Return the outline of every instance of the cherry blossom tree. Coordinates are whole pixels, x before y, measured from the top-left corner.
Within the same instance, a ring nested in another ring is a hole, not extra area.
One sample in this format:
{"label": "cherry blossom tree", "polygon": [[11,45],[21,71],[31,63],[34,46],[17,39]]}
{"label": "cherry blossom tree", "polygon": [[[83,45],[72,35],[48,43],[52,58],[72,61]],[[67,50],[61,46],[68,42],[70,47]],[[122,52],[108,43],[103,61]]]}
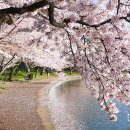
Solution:
{"label": "cherry blossom tree", "polygon": [[130,67],[130,46],[129,42],[130,38],[129,33],[130,29],[129,25],[130,19],[130,14],[129,12],[130,4],[129,0],[97,0],[96,2],[93,0],[10,0],[0,0],[0,23],[1,27],[0,32],[0,48],[1,54],[13,56],[15,53],[17,59],[21,59],[26,62],[28,61],[33,62],[37,65],[42,66],[46,66],[54,68],[61,70],[63,68],[68,65],[75,66],[79,69],[83,78],[87,88],[91,91],[92,95],[96,97],[102,110],[107,111],[110,117],[110,119],[116,121],[117,117],[116,115],[119,111],[114,102],[115,98],[116,99],[126,104],[130,105],[130,96],[129,91],[130,81],[130,76],[128,72]]}

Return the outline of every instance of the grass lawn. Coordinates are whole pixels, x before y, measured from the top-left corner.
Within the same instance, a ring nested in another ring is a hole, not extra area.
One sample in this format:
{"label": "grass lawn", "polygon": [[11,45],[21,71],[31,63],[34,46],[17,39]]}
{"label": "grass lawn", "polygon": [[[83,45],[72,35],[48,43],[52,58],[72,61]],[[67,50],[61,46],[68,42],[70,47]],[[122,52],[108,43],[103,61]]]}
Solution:
{"label": "grass lawn", "polygon": [[[27,74],[25,70],[26,69],[19,69],[16,74],[15,71],[13,72],[12,81],[25,81],[25,76],[26,78]],[[45,73],[45,69],[42,75],[40,75],[40,70],[39,68],[36,75],[36,70],[33,68],[30,70],[32,75],[33,75],[33,80],[41,79],[44,78],[48,78],[47,74]],[[8,81],[10,71],[8,68],[6,71],[6,77],[4,73],[1,75],[0,76],[0,81]],[[72,76],[76,75],[80,75],[80,73],[78,71],[74,70],[71,71],[71,74],[69,69],[65,69],[64,72],[66,75],[72,75]],[[56,75],[55,76],[55,71],[50,71],[49,73],[49,77],[55,77]]]}
{"label": "grass lawn", "polygon": [[[20,70],[16,73],[18,74],[13,73],[12,80],[13,81],[25,81],[25,78],[27,75],[26,71],[22,70]],[[35,74],[36,72],[32,69],[31,68],[31,73],[33,76],[34,81],[36,79],[47,78],[47,75],[44,71],[42,75],[41,76],[39,71],[38,71],[36,76],[35,78]],[[4,73],[1,75],[0,76],[0,81],[5,81],[3,80],[8,81],[9,73],[10,73],[8,68],[6,71],[6,77]],[[54,77],[55,76],[54,72],[50,72],[49,75],[49,77]]]}

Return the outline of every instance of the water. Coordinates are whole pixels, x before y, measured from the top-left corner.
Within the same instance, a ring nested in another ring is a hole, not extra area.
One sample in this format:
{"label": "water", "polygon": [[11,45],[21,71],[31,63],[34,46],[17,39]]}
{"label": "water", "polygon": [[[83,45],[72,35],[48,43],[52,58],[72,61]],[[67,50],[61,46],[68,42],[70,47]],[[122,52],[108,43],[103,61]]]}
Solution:
{"label": "water", "polygon": [[126,106],[121,103],[117,102],[116,102],[119,109],[120,109],[120,113],[118,114],[118,118],[117,122],[114,122],[110,121],[108,116],[106,112],[102,111],[98,105],[97,100],[93,97],[92,97],[87,89],[88,88],[83,87],[80,79],[75,81],[70,81],[56,87],[54,87],[50,90],[49,95],[49,109],[51,113],[51,117],[55,125],[56,129],[57,130],[130,130],[130,121],[128,121],[128,114],[130,114],[130,106]]}

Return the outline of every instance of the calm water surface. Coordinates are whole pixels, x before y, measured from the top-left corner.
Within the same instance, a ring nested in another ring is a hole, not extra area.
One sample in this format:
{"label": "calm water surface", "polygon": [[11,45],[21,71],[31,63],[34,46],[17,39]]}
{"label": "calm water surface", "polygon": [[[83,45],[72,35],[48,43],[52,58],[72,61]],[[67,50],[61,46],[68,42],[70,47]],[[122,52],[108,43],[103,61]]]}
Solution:
{"label": "calm water surface", "polygon": [[56,127],[56,130],[130,130],[130,121],[128,121],[128,114],[130,114],[130,106],[126,106],[118,102],[117,103],[118,108],[120,109],[120,113],[118,114],[118,118],[119,117],[117,122],[111,122],[108,117],[107,113],[106,113],[103,111],[101,111],[96,99],[92,97],[87,89],[88,88],[83,87],[81,80],[77,80],[75,81],[70,81],[56,87],[54,87],[50,90],[49,95],[49,111],[50,109],[52,119]]}

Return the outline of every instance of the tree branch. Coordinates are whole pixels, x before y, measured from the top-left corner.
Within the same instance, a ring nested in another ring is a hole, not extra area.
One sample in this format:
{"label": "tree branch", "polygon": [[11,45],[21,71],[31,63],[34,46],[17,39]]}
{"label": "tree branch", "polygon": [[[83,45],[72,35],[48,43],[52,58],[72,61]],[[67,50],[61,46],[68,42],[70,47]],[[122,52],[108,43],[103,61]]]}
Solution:
{"label": "tree branch", "polygon": [[25,7],[26,6],[19,7],[21,8],[13,7],[2,9],[0,10],[0,14],[5,14],[3,15],[7,14],[11,14],[13,15],[17,14],[21,14],[19,15],[26,13],[27,12],[31,12],[35,11],[35,10],[45,6],[48,5],[52,4],[52,2],[48,2],[47,0],[41,0],[39,1],[34,3]]}
{"label": "tree branch", "polygon": [[[0,10],[0,22],[1,22],[0,24],[5,21],[8,22],[7,20],[8,20],[10,15],[20,14],[20,15],[25,13],[27,12],[31,12],[35,11],[35,10],[45,6],[48,5],[49,5],[48,12],[49,20],[51,25],[61,28],[67,27],[65,26],[67,25],[63,22],[64,23],[59,23],[55,20],[54,15],[54,8],[56,8],[56,7],[53,2],[49,2],[46,0],[41,0],[39,1],[34,3],[25,7],[26,6],[18,7],[20,8],[16,7],[12,7],[3,9]],[[92,27],[96,28],[108,23],[110,23],[113,21],[110,19],[108,19],[98,24],[94,24],[92,25],[83,21],[82,18],[81,19],[76,21],[76,23],[78,23],[82,25],[84,25],[88,27]],[[128,20],[129,15],[128,17],[129,13],[126,17],[120,17],[120,20],[124,19],[125,20],[128,22],[130,22],[129,18]],[[118,3],[117,10],[117,14],[118,12],[120,3]],[[117,1],[120,2],[120,0]],[[40,14],[41,16],[41,13]]]}
{"label": "tree branch", "polygon": [[117,11],[116,15],[117,14],[118,16],[120,5],[120,0],[118,0]]}
{"label": "tree branch", "polygon": [[[88,27],[92,27],[95,28],[99,27],[108,23],[111,23],[112,21],[112,19],[108,19],[98,24],[92,24],[92,25],[85,22],[81,19],[82,20],[78,20],[75,22],[83,25],[84,25]],[[123,19],[126,20],[128,22],[130,22],[129,18],[128,20],[129,15],[128,13],[126,17],[121,17],[118,19],[123,20]]]}
{"label": "tree branch", "polygon": [[63,28],[67,25],[64,23],[60,23],[56,22],[56,20],[54,18],[54,4],[51,4],[49,8],[48,7],[48,12],[50,24],[57,27]]}
{"label": "tree branch", "polygon": [[0,76],[6,68],[9,63],[15,58],[16,54],[13,54],[12,58],[5,64],[0,72]]}

